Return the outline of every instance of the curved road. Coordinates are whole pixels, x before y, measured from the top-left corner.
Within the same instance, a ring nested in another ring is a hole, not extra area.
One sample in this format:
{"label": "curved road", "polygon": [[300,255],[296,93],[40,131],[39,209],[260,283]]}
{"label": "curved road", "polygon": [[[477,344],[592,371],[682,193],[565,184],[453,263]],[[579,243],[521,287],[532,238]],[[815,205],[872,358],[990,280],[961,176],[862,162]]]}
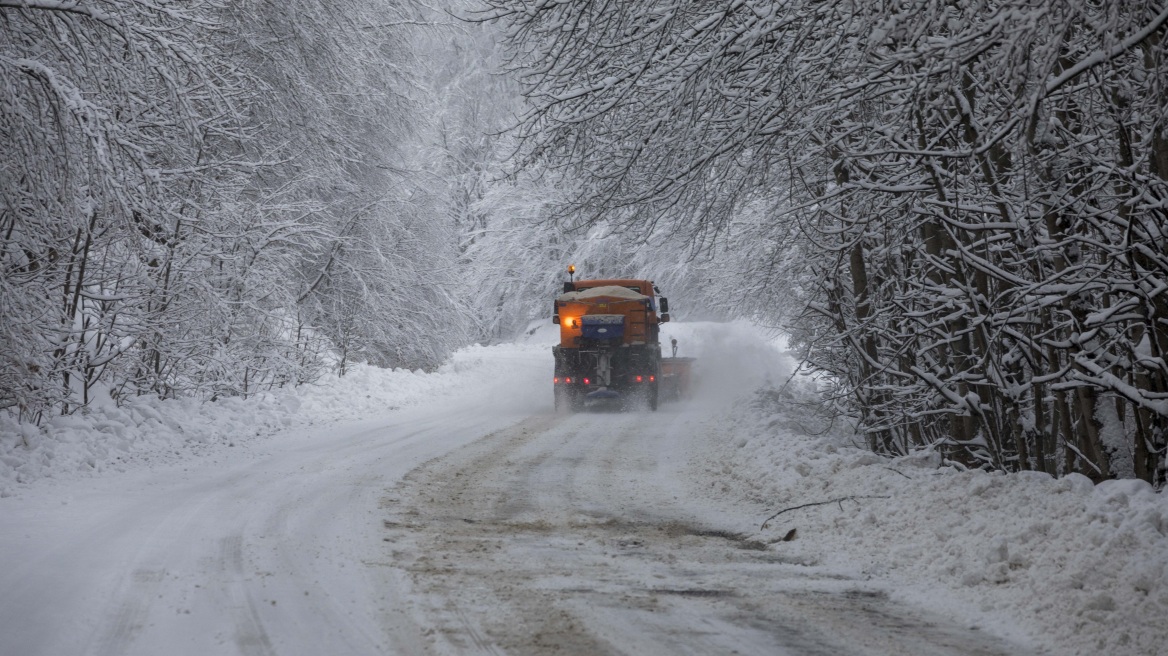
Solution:
{"label": "curved road", "polygon": [[376,420],[285,434],[248,447],[157,469],[41,486],[19,498],[0,500],[0,654],[7,656],[115,655],[574,654],[878,654],[981,655],[1019,653],[1009,644],[889,600],[879,588],[814,564],[785,558],[780,544],[766,544],[740,533],[758,520],[703,498],[711,484],[689,460],[700,457],[704,426],[700,412],[667,405],[658,413],[507,414],[485,409],[482,400],[441,402]]}
{"label": "curved road", "polygon": [[395,583],[370,575],[386,568],[377,507],[385,491],[415,466],[515,419],[483,413],[479,406],[401,411],[391,418],[286,435],[265,443],[271,453],[240,451],[239,456],[197,460],[156,470],[40,487],[23,499],[0,499],[0,652],[3,656],[274,654],[356,654],[411,653],[392,644],[403,601],[394,597]]}

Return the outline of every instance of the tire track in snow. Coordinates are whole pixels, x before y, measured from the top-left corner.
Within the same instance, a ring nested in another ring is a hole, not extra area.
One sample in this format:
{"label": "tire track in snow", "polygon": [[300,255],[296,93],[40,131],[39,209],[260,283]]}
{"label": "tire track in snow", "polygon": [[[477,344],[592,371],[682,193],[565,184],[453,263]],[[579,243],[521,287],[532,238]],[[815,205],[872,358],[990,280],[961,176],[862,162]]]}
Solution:
{"label": "tire track in snow", "polygon": [[9,499],[2,515],[21,532],[0,540],[8,562],[20,562],[0,576],[0,655],[55,656],[66,653],[105,656],[204,656],[211,654],[337,656],[416,652],[412,624],[403,620],[397,574],[380,554],[381,537],[376,526],[377,504],[385,488],[422,463],[522,418],[484,408],[468,403],[398,411],[384,418],[297,431],[218,457],[76,483],[58,498],[47,497],[17,506]]}
{"label": "tire track in snow", "polygon": [[157,596],[157,592],[166,574],[165,569],[144,569],[140,568],[133,571],[126,591],[121,595],[123,599],[110,621],[108,630],[97,640],[95,650],[97,654],[104,656],[113,656],[124,653],[127,647],[145,627],[150,608],[151,600]]}
{"label": "tire track in snow", "polygon": [[734,531],[741,523],[730,507],[714,513],[698,502],[711,480],[687,480],[686,441],[696,439],[690,415],[674,409],[666,412],[535,417],[412,471],[391,494],[399,500],[386,520],[386,530],[414,590],[414,618],[429,636],[428,653],[589,654],[669,655],[713,653],[839,655],[1001,656],[1019,653],[1011,644],[891,601],[882,592],[842,574],[791,562],[778,550]]}
{"label": "tire track in snow", "polygon": [[273,656],[276,652],[258,611],[257,605],[249,588],[245,583],[249,577],[245,572],[244,562],[243,539],[242,535],[232,535],[222,540],[221,561],[229,579],[233,582],[230,592],[231,602],[229,606],[232,610],[231,616],[235,624],[234,640],[243,656]]}

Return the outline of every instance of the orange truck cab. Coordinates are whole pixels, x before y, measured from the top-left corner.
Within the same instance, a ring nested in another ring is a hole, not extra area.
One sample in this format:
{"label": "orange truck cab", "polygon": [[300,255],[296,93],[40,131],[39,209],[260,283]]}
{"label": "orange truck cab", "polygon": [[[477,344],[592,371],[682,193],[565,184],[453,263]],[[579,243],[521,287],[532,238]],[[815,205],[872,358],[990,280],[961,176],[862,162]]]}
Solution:
{"label": "orange truck cab", "polygon": [[552,348],[555,361],[554,391],[557,410],[579,410],[590,402],[616,402],[624,406],[643,404],[653,410],[657,410],[661,372],[661,352],[659,340],[659,324],[669,320],[667,299],[658,297],[658,291],[652,281],[628,279],[598,279],[566,282],[562,293],[555,298],[553,322],[560,325],[560,343]]}

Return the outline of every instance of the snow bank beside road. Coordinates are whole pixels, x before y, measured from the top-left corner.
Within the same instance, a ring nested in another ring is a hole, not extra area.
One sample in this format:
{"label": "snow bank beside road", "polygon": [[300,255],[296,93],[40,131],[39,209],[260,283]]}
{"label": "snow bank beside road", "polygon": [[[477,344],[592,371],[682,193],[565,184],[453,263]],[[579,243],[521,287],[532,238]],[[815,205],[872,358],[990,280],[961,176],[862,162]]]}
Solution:
{"label": "snow bank beside road", "polygon": [[539,339],[530,344],[509,344],[490,347],[473,346],[460,350],[436,372],[379,369],[362,365],[353,366],[344,377],[328,375],[316,384],[271,391],[246,398],[226,398],[210,404],[193,399],[160,400],[155,397],[136,397],[119,408],[108,398],[72,415],[51,418],[39,426],[18,423],[10,416],[0,412],[0,497],[10,496],[29,483],[46,478],[71,479],[161,462],[171,462],[221,448],[235,447],[287,428],[377,416],[398,408],[419,405],[437,397],[474,393],[497,411],[538,411],[540,401],[550,408],[550,394],[524,375],[531,367],[515,367],[516,360],[548,359],[548,379],[552,366]]}
{"label": "snow bank beside road", "polygon": [[[1097,486],[1077,474],[1056,480],[1042,473],[1001,474],[942,467],[938,453],[926,453],[890,460],[854,447],[845,435],[811,437],[816,419],[802,414],[796,397],[763,393],[716,420],[713,464],[704,466],[719,481],[714,492],[728,499],[749,499],[759,511],[759,523],[772,513],[791,508],[771,521],[760,537],[772,542],[796,528],[793,542],[776,542],[772,548],[795,559],[846,570],[877,583],[888,582],[890,594],[1030,644],[1039,652],[1057,654],[1152,655],[1168,649],[1168,507],[1168,498],[1141,481],[1109,481]],[[794,507],[839,499],[843,500],[798,509]]]}

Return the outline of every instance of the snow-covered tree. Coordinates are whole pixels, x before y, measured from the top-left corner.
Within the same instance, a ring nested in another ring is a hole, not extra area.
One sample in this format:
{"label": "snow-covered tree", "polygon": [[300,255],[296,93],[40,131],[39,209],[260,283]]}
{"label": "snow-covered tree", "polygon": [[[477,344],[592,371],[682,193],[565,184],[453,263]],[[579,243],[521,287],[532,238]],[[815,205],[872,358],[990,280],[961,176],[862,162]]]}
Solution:
{"label": "snow-covered tree", "polygon": [[469,321],[458,300],[458,227],[448,222],[446,197],[434,190],[434,96],[419,80],[438,64],[418,55],[440,31],[452,32],[449,16],[416,3],[213,1],[161,4],[136,0],[98,0],[82,3],[0,0],[0,171],[0,407],[37,421],[47,412],[70,412],[92,400],[92,394],[241,395],[311,380],[329,367],[359,359],[390,366],[434,367],[467,339]]}
{"label": "snow-covered tree", "polygon": [[54,405],[67,410],[74,404],[87,402],[91,390],[137,341],[138,336],[156,329],[156,303],[171,262],[164,261],[182,239],[181,226],[215,187],[228,184],[238,173],[235,163],[211,160],[205,153],[218,140],[239,136],[230,109],[245,83],[229,61],[216,66],[209,61],[210,46],[196,37],[212,26],[218,2],[192,2],[177,6],[125,0],[74,3],[22,0],[0,2],[0,238],[0,298],[4,319],[0,324],[0,404],[33,418]]}
{"label": "snow-covered tree", "polygon": [[1163,480],[1168,425],[1165,306],[1165,176],[1167,9],[1159,3],[1032,2],[1028,0],[858,2],[606,2],[534,3],[521,0],[488,0],[478,17],[502,23],[530,107],[519,125],[520,164],[559,171],[579,184],[552,213],[570,226],[609,224],[640,234],[666,230],[700,251],[733,242],[733,227],[752,216],[763,259],[743,268],[776,274],[774,300],[759,306],[785,310],[789,328],[811,367],[830,374],[841,406],[858,418],[872,449],[895,453],[930,445],[973,465]]}

